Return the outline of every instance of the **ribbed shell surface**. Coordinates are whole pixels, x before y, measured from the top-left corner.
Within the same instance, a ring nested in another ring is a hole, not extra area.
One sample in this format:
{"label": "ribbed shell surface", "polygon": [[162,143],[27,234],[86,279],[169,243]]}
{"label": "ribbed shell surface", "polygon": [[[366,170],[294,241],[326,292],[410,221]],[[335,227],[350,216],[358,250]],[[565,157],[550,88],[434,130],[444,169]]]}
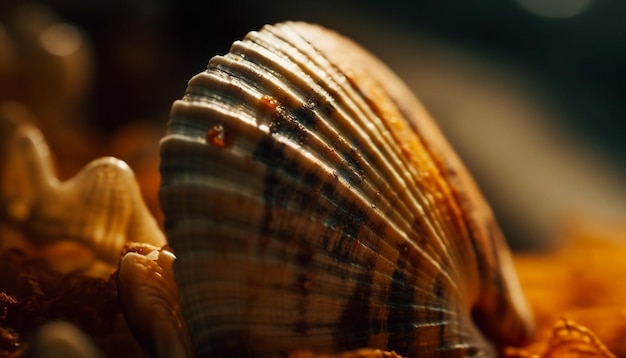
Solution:
{"label": "ribbed shell surface", "polygon": [[342,36],[318,26],[301,23],[282,23],[247,34],[243,40],[235,42],[227,55],[211,58],[207,70],[191,79],[183,99],[174,103],[166,137],[162,140],[161,185],[160,195],[168,240],[178,256],[174,266],[182,308],[197,356],[283,356],[297,349],[329,354],[364,347],[394,350],[403,356],[493,356],[500,345],[521,343],[530,333],[531,322],[512,269],[508,252],[490,210],[461,163],[425,111],[397,77],[369,53]]}

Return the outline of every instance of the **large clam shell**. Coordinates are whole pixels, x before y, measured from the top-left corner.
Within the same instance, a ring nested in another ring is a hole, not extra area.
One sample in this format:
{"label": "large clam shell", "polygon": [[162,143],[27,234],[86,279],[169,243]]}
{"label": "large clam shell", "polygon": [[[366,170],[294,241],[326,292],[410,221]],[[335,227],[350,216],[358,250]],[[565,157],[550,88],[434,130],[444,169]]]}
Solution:
{"label": "large clam shell", "polygon": [[243,40],[235,42],[227,55],[211,58],[207,70],[191,79],[184,98],[174,103],[166,137],[162,141],[160,200],[164,211],[166,235],[177,256],[174,268],[180,292],[182,308],[197,356],[276,356],[303,349],[323,354],[365,347],[393,350],[404,356],[492,356],[499,345],[523,343],[532,330],[531,318],[511,264],[509,253],[491,211],[470,176],[427,113],[398,78],[378,60],[350,40],[321,27],[302,23],[282,23],[247,34]]}

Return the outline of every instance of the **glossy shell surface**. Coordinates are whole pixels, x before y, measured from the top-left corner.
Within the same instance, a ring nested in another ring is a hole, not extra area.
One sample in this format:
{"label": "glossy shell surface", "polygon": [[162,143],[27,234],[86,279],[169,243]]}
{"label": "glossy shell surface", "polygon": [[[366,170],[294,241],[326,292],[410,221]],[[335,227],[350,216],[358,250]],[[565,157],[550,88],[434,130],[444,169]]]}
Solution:
{"label": "glossy shell surface", "polygon": [[500,345],[524,343],[532,330],[531,319],[510,261],[510,255],[488,205],[440,131],[406,86],[372,55],[342,35],[315,25],[288,22],[266,27],[233,44],[228,54],[211,58],[207,70],[191,79],[183,99],[174,103],[167,132],[161,143],[161,201],[164,212],[166,235],[178,258],[173,267],[180,292],[180,302],[197,356],[279,356],[301,349],[326,354],[367,347],[392,350],[404,356],[493,356]]}

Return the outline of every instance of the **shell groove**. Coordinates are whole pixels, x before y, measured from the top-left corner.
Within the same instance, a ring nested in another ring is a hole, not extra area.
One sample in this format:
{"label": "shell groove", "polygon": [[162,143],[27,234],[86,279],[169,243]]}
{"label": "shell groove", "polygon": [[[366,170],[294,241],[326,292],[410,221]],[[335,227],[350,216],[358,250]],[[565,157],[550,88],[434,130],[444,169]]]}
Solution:
{"label": "shell groove", "polygon": [[183,99],[174,103],[166,136],[161,143],[161,199],[167,237],[177,256],[174,269],[181,296],[181,304],[197,356],[259,355],[276,357],[301,348],[325,354],[366,347],[394,350],[404,356],[493,356],[497,345],[522,343],[532,331],[530,316],[519,289],[508,252],[490,210],[466,170],[423,108],[394,74],[370,54],[346,38],[316,25],[289,22],[266,27],[233,44],[228,55],[212,57],[206,71],[191,79]]}

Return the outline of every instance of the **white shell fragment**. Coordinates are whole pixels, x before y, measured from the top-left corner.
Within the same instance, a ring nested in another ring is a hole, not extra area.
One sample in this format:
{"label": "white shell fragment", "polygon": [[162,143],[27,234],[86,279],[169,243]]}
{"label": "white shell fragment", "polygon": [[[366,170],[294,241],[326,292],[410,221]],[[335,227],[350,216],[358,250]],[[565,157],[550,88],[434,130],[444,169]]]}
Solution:
{"label": "white shell fragment", "polygon": [[[53,170],[48,147],[40,131],[31,123],[31,115],[25,107],[16,103],[2,103],[0,107],[0,220],[0,229],[20,232],[27,240],[10,240],[6,238],[18,236],[6,234],[0,244],[0,249],[17,247],[36,254],[41,247],[62,243],[74,243],[86,249],[90,253],[86,262],[72,257],[60,257],[53,263],[61,272],[86,268],[81,266],[95,262],[101,262],[112,267],[116,267],[126,241],[145,242],[159,247],[165,245],[165,238],[144,203],[132,170],[123,161],[110,157],[95,160],[69,180],[60,183]],[[47,258],[54,261],[54,257]]]}
{"label": "white shell fragment", "polygon": [[178,299],[178,290],[173,276],[172,267],[175,257],[171,252],[148,245],[142,244],[129,244],[127,248],[128,252],[124,254],[120,262],[117,281],[120,303],[129,327],[139,342],[155,357],[186,357],[191,355],[190,343],[180,310]]}
{"label": "white shell fragment", "polygon": [[167,133],[161,144],[161,201],[164,212],[166,235],[177,257],[173,267],[180,292],[181,305],[197,357],[282,356],[298,350],[332,354],[366,347],[396,352],[403,356],[493,356],[500,346],[523,343],[532,332],[532,321],[511,264],[509,252],[488,206],[466,170],[427,113],[401,81],[369,53],[342,36],[318,26],[301,23],[283,23],[248,33],[242,41],[236,41],[228,54],[211,58],[207,70],[191,79],[183,99],[174,103]]}

